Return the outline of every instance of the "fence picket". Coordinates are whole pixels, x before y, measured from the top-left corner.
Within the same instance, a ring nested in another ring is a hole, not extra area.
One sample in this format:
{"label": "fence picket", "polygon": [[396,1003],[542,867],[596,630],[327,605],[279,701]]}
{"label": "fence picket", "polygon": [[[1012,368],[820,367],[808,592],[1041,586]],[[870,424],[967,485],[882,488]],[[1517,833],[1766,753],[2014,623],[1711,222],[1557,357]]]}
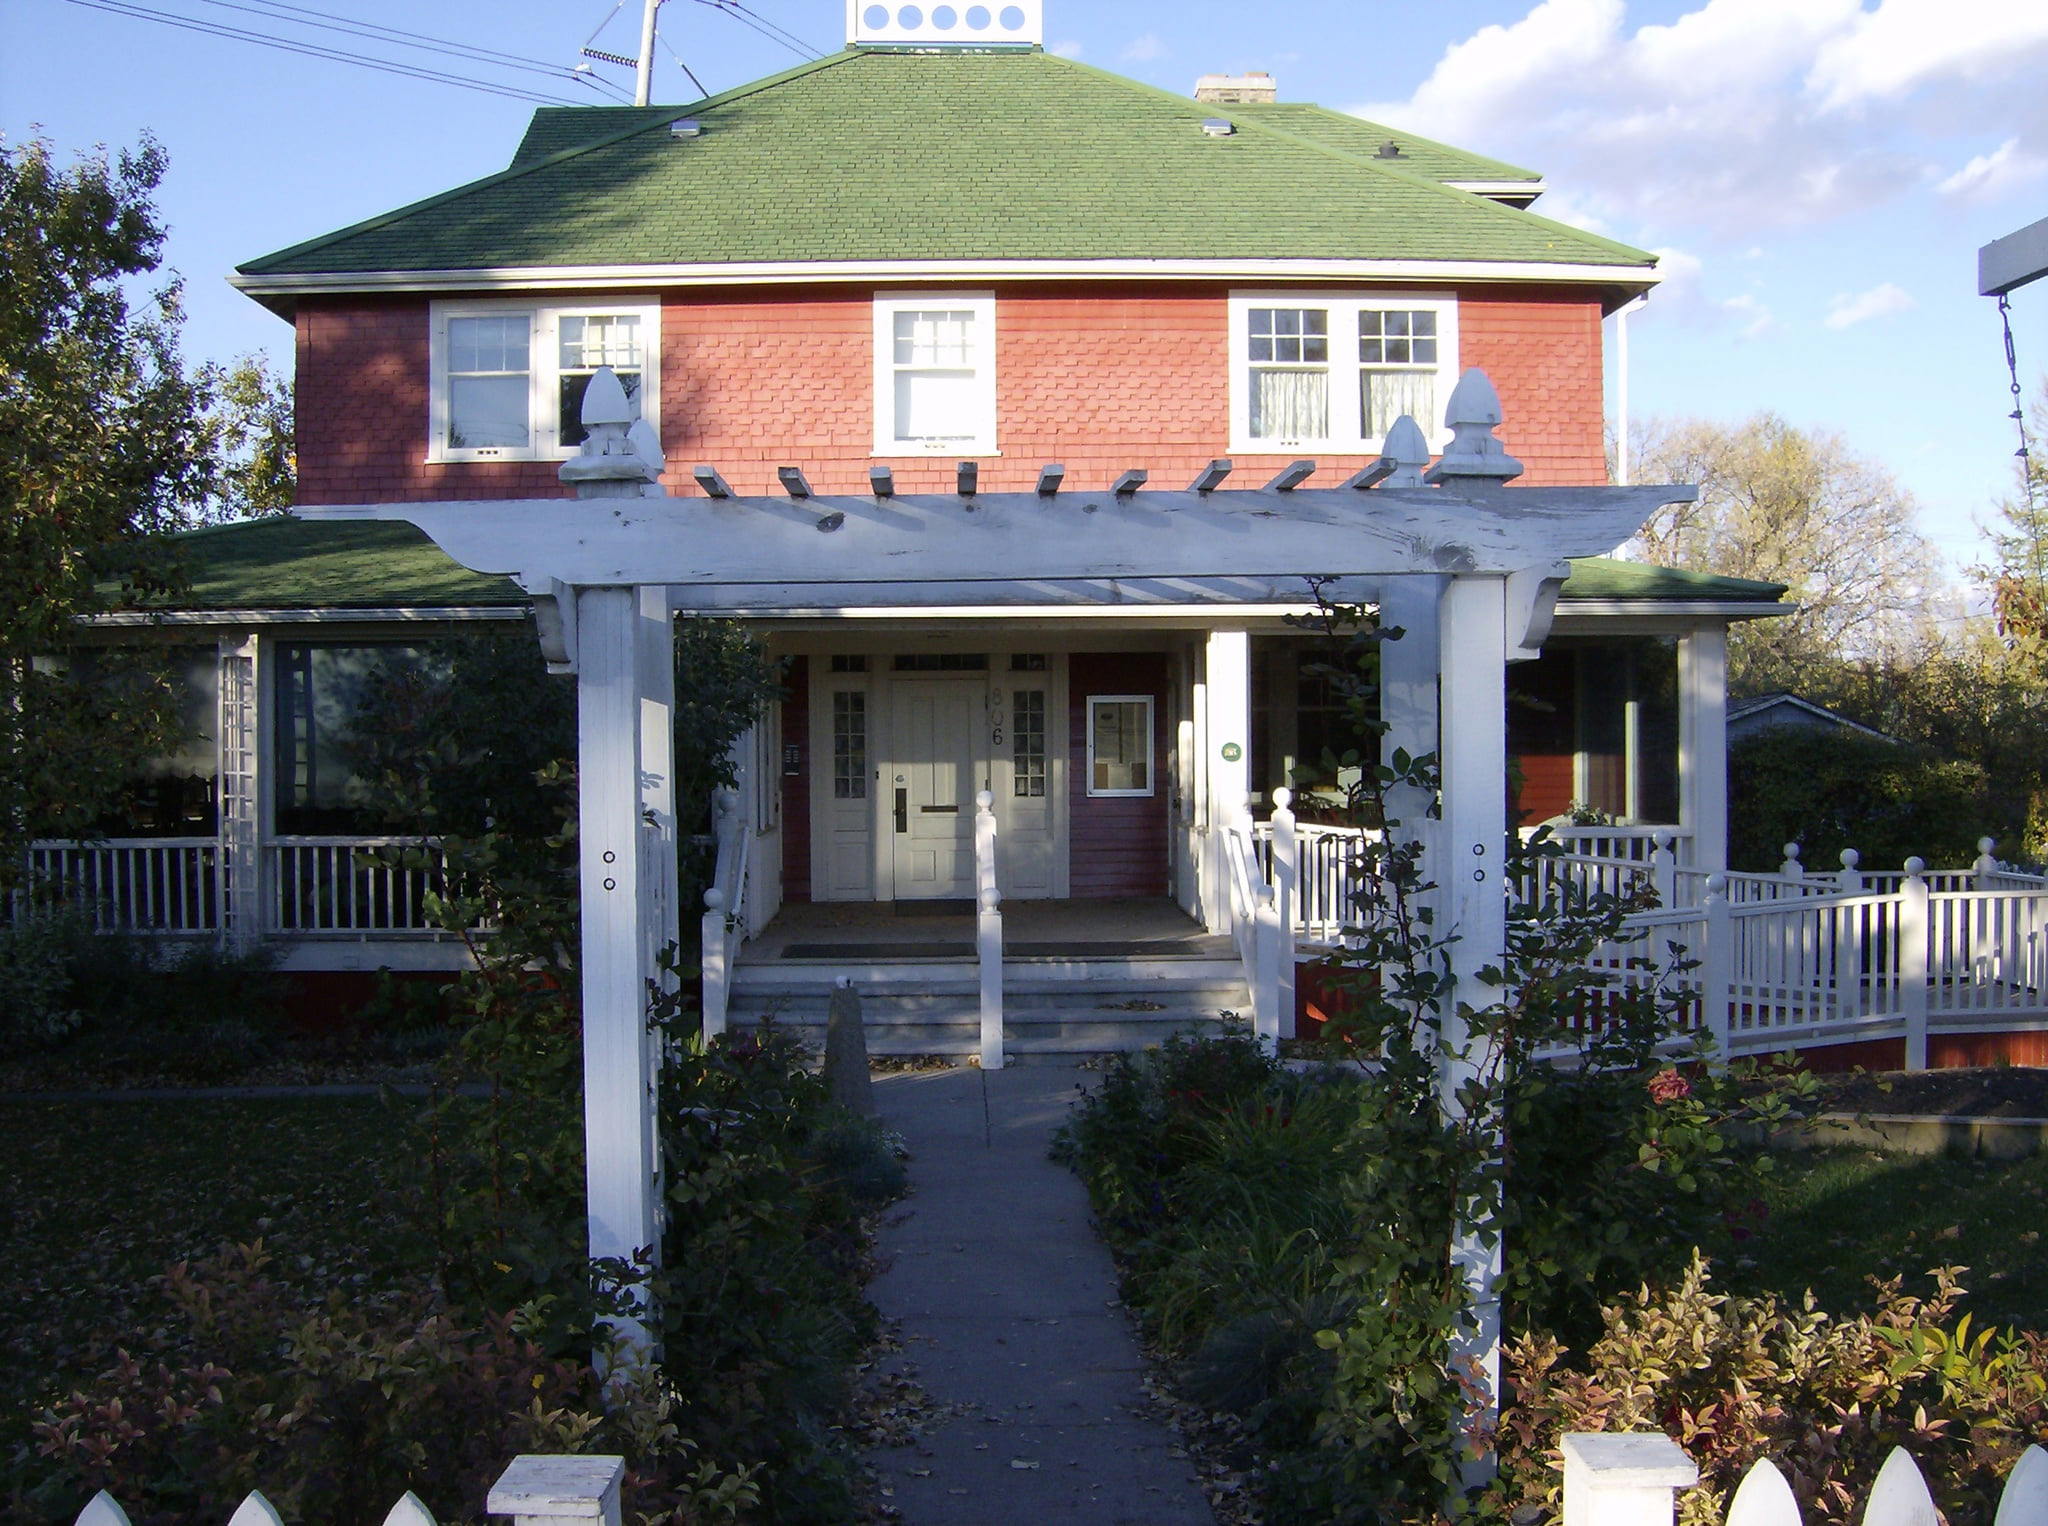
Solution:
{"label": "fence picket", "polygon": [[259,1491],[252,1491],[229,1519],[227,1526],[284,1526],[281,1516]]}
{"label": "fence picket", "polygon": [[1940,1518],[1919,1467],[1902,1447],[1894,1447],[1882,1466],[1871,1492],[1863,1518],[1864,1526],[1940,1526]]}
{"label": "fence picket", "polygon": [[1724,1526],[1801,1526],[1800,1513],[1791,1488],[1775,1465],[1766,1458],[1759,1458],[1746,1473],[1729,1506]]}
{"label": "fence picket", "polygon": [[102,1489],[84,1508],[76,1519],[74,1526],[132,1526],[130,1518],[120,1504]]}
{"label": "fence picket", "polygon": [[413,1492],[409,1491],[392,1507],[385,1518],[382,1526],[439,1526],[432,1514]]}
{"label": "fence picket", "polygon": [[2029,1445],[2008,1478],[1993,1526],[2037,1526],[2048,1519],[2048,1452],[2038,1445]]}

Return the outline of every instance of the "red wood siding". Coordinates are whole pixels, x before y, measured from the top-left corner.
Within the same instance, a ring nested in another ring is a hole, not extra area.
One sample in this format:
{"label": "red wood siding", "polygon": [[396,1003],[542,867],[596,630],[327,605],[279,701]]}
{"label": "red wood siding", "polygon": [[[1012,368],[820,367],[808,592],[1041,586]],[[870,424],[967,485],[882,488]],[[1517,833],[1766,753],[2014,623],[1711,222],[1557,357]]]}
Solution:
{"label": "red wood siding", "polygon": [[[1073,899],[1167,894],[1168,828],[1165,731],[1167,660],[1163,653],[1121,654],[1077,653],[1069,658],[1070,815],[1069,892]],[[1087,791],[1087,701],[1095,694],[1150,694],[1154,699],[1152,764],[1153,794],[1142,797],[1091,797]]]}
{"label": "red wood siding", "polygon": [[1508,752],[1520,772],[1519,785],[1511,799],[1510,811],[1523,824],[1534,824],[1565,812],[1575,797],[1575,654],[1567,652],[1509,666]]}
{"label": "red wood siding", "polygon": [[812,899],[811,804],[808,657],[796,656],[787,660],[784,672],[785,697],[782,703],[782,741],[785,750],[796,748],[798,763],[794,774],[785,769],[781,775],[783,896],[786,902],[807,902]]}
{"label": "red wood siding", "polygon": [[[1099,488],[1132,465],[1151,470],[1154,484],[1179,486],[1229,447],[1228,286],[1102,284],[1006,285],[997,290],[996,361],[1000,456],[981,461],[984,489],[1028,488],[1041,462],[1061,461],[1074,488]],[[668,294],[662,302],[661,428],[674,493],[695,495],[686,467],[710,461],[740,493],[779,493],[774,467],[799,465],[821,492],[865,491],[873,441],[872,289],[821,286]],[[429,302],[422,296],[306,298],[297,319],[300,495],[303,503],[560,495],[556,461],[427,464]],[[1460,292],[1461,362],[1486,368],[1502,392],[1507,448],[1525,463],[1529,485],[1604,482],[1600,307],[1581,291],[1534,287],[1472,287]],[[892,459],[901,491],[951,490],[952,459]],[[1260,482],[1292,454],[1239,457],[1239,482]],[[1315,483],[1333,485],[1365,458],[1330,455]]]}

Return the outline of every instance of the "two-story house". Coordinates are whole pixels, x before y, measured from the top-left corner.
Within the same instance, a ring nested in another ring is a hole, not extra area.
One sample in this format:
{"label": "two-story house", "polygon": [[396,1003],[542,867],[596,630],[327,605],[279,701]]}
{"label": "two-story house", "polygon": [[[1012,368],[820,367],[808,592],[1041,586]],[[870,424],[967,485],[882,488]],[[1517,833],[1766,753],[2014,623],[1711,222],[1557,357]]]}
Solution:
{"label": "two-story house", "polygon": [[[1196,482],[1227,458],[1236,482],[1263,483],[1305,457],[1329,486],[1374,463],[1402,414],[1421,420],[1438,450],[1451,385],[1472,367],[1492,378],[1527,486],[1605,484],[1602,319],[1657,283],[1654,257],[1530,211],[1545,187],[1534,173],[1314,106],[1280,101],[1264,76],[1212,81],[1186,100],[1043,51],[1035,6],[864,6],[844,52],[681,107],[540,109],[504,171],[247,263],[234,282],[296,328],[299,490],[304,505],[559,497],[591,377],[609,366],[659,440],[671,495],[868,494],[1024,492],[1053,481],[1089,494]],[[993,794],[1006,901],[1064,908],[1042,946],[1067,949],[1093,902],[1180,907],[1181,923],[1130,922],[1189,953],[1224,921],[1212,842],[1220,801],[1266,802],[1339,738],[1338,714],[1288,617],[1310,601],[1300,578],[1229,590],[1095,579],[1023,607],[959,598],[906,612],[836,606],[811,588],[748,618],[784,667],[788,697],[756,730],[742,802],[754,867],[745,920],[762,949],[810,948],[844,960],[856,909],[971,897],[975,794]],[[446,963],[415,931],[402,885],[369,882],[349,846],[379,825],[357,817],[345,759],[331,747],[366,668],[427,632],[523,616],[528,595],[509,581],[465,572],[405,527],[280,520],[193,535],[194,598],[162,632],[205,643],[192,672],[219,717],[146,834],[96,851],[154,855],[157,901],[128,920],[185,932],[223,921],[289,939],[288,967],[337,970]],[[1781,589],[1597,558],[1575,562],[1537,655],[1510,670],[1514,806],[1530,822],[1582,809],[1637,835],[1665,825],[1696,864],[1720,862],[1722,649],[1729,621],[1771,613]]]}

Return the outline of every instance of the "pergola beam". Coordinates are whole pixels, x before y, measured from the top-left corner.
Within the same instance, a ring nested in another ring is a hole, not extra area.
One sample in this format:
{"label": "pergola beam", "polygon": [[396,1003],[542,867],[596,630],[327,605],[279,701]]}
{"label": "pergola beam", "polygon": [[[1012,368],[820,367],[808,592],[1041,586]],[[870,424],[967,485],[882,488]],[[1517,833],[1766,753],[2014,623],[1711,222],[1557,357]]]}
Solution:
{"label": "pergola beam", "polygon": [[2048,217],[1979,248],[1979,293],[1988,296],[2003,295],[2048,275]]}

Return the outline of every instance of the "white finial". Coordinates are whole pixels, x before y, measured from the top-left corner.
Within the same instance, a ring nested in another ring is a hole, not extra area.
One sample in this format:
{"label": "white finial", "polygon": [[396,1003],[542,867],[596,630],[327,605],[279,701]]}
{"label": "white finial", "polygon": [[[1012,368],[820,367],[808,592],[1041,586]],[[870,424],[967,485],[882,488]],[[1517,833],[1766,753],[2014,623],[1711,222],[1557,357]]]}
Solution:
{"label": "white finial", "polygon": [[1855,870],[1860,863],[1860,852],[1852,848],[1844,848],[1839,855],[1839,861],[1844,869]]}
{"label": "white finial", "polygon": [[1463,373],[1446,406],[1445,423],[1454,436],[1440,460],[1423,477],[1427,483],[1438,484],[1453,479],[1509,480],[1523,474],[1522,463],[1508,455],[1493,431],[1502,421],[1501,405],[1496,389],[1483,371],[1474,367]]}
{"label": "white finial", "polygon": [[[657,479],[666,471],[666,459],[653,426],[643,417],[636,416],[628,428],[626,439],[634,454]],[[642,496],[667,496],[665,492],[650,482],[648,491]]]}
{"label": "white finial", "polygon": [[1912,879],[1918,879],[1923,875],[1926,867],[1925,860],[1918,856],[1910,856],[1904,862],[1903,868],[1906,876]]}
{"label": "white finial", "polygon": [[583,396],[580,417],[586,431],[580,454],[564,462],[559,471],[560,480],[577,488],[579,497],[641,497],[641,488],[657,480],[662,466],[644,459],[631,435],[631,426],[641,415],[610,366],[601,366],[594,372]]}
{"label": "white finial", "polygon": [[1383,485],[1394,488],[1418,488],[1424,485],[1423,469],[1429,465],[1431,454],[1426,437],[1420,426],[1412,416],[1403,414],[1388,428],[1379,461],[1392,464],[1393,470]]}
{"label": "white finial", "polygon": [[1781,876],[1794,879],[1803,877],[1804,870],[1800,858],[1801,847],[1796,841],[1783,844],[1783,858],[1779,871]]}

